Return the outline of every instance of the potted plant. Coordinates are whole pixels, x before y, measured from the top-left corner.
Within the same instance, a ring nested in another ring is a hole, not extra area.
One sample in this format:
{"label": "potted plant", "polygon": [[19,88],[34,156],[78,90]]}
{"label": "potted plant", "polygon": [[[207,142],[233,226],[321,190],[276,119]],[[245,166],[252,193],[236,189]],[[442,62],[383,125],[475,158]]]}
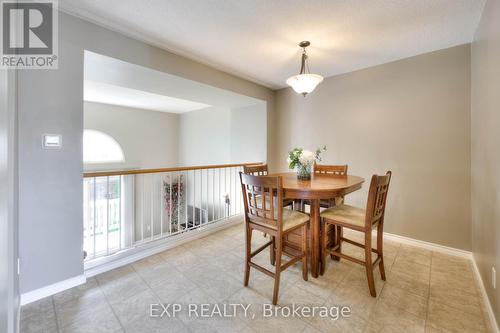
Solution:
{"label": "potted plant", "polygon": [[320,155],[324,151],[326,151],[326,145],[322,148],[318,148],[314,152],[300,148],[295,148],[289,151],[287,161],[290,169],[296,170],[297,174],[297,178],[303,180],[310,180],[313,167],[314,163],[321,161]]}

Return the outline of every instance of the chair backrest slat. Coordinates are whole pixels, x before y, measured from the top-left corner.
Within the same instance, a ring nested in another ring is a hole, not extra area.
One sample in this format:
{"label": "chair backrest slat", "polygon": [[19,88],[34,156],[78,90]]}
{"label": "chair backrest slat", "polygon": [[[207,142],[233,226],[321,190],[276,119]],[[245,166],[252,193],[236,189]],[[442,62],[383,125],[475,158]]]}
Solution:
{"label": "chair backrest slat", "polygon": [[243,166],[244,172],[246,174],[248,174],[258,176],[267,176],[268,174],[268,166],[267,164],[263,164],[261,165]]}
{"label": "chair backrest slat", "polygon": [[371,228],[372,225],[378,222],[383,223],[387,198],[388,191],[390,183],[392,172],[388,171],[384,176],[373,175],[371,180],[366,211],[366,219],[365,223],[367,228]]}
{"label": "chair backrest slat", "polygon": [[254,176],[240,172],[240,179],[244,201],[245,213],[245,218],[246,222],[252,222],[260,224],[264,226],[271,227],[281,231],[282,227],[283,192],[282,185],[282,177],[262,176]]}
{"label": "chair backrest slat", "polygon": [[325,165],[315,164],[314,169],[314,173],[317,174],[323,174],[339,176],[345,176],[347,175],[348,165]]}

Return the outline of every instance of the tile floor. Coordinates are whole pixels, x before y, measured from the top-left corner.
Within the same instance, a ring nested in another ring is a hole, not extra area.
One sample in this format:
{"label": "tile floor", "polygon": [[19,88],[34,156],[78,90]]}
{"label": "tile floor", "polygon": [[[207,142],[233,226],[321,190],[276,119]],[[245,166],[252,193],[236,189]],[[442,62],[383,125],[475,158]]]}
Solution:
{"label": "tile floor", "polygon": [[[300,264],[291,267],[283,274],[278,305],[285,306],[295,304],[325,306],[350,306],[351,316],[335,320],[318,316],[311,318],[263,318],[262,303],[270,303],[273,285],[272,279],[252,268],[249,288],[242,286],[244,246],[243,225],[238,225],[201,239],[89,279],[86,284],[25,306],[21,311],[21,332],[134,332],[305,332],[309,333],[358,332],[489,332],[488,322],[470,262],[463,259],[387,241],[384,246],[387,277],[385,282],[380,279],[379,270],[375,270],[378,298],[370,297],[363,267],[344,261],[336,262],[329,260],[326,274],[317,279],[310,277],[308,282],[301,280]],[[244,317],[241,312],[234,318],[192,318],[185,309],[174,318],[153,318],[149,317],[150,303],[178,303],[186,305],[190,303],[231,304],[242,303],[251,305],[250,310],[256,317]],[[264,251],[254,260],[269,267],[269,251]],[[362,251],[348,244],[343,246],[351,255],[362,257]],[[255,233],[255,246],[264,241],[263,237]],[[360,240],[361,235],[350,232],[349,237]]]}

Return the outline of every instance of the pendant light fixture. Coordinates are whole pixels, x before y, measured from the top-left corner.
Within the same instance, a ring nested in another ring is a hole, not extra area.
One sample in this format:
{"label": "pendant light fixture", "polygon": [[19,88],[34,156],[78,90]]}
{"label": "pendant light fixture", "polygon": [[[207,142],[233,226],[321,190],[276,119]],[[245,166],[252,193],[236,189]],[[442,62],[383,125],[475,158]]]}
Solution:
{"label": "pendant light fixture", "polygon": [[323,76],[315,74],[310,74],[308,63],[308,57],[306,52],[306,48],[310,45],[310,41],[302,41],[299,45],[303,50],[301,62],[301,66],[300,73],[287,79],[286,83],[293,88],[295,92],[303,95],[304,97],[315,89],[317,85],[323,81]]}

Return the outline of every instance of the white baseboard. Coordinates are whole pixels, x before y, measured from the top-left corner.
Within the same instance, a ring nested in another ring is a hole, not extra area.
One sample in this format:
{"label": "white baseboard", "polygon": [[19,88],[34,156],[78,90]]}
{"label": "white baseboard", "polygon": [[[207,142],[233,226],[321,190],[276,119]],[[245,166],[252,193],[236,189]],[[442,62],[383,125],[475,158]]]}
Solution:
{"label": "white baseboard", "polygon": [[493,332],[494,333],[500,333],[499,327],[492,307],[487,294],[486,291],[481,275],[476,262],[474,258],[472,258],[472,262],[476,279],[479,284],[481,294],[485,303],[486,308],[490,321],[491,328]]}
{"label": "white baseboard", "polygon": [[85,275],[81,275],[65,280],[25,293],[21,294],[20,303],[21,306],[31,303],[49,296],[51,296],[60,292],[77,286],[86,283],[86,279]]}
{"label": "white baseboard", "polygon": [[204,237],[213,233],[227,228],[243,222],[242,215],[238,215],[229,218],[220,223],[214,223],[210,224],[205,227],[164,239],[137,246],[134,248],[112,255],[108,257],[92,261],[85,264],[85,276],[88,278],[115,269],[156,254],[181,245],[188,242]]}
{"label": "white baseboard", "polygon": [[433,243],[411,238],[390,233],[384,232],[384,239],[395,241],[404,244],[418,247],[441,253],[455,256],[460,257],[471,260],[473,259],[471,252],[438,244]]}

